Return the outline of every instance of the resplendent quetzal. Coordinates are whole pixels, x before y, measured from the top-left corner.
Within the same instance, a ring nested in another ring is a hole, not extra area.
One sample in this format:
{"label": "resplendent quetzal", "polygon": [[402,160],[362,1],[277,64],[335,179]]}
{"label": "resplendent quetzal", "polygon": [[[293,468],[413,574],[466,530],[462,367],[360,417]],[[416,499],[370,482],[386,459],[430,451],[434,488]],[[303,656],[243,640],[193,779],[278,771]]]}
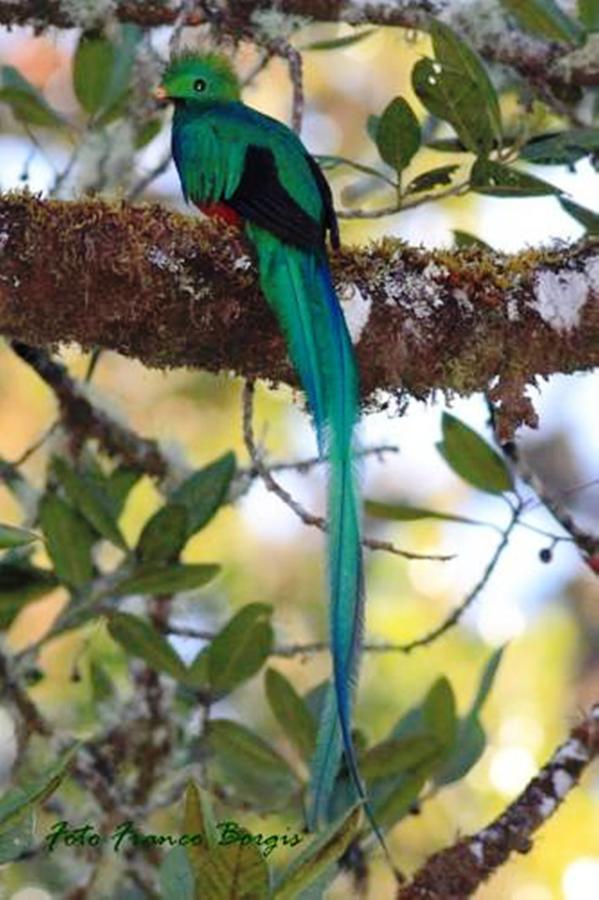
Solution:
{"label": "resplendent quetzal", "polygon": [[340,243],[329,183],[298,137],[286,125],[241,103],[239,82],[228,60],[219,54],[186,51],[172,59],[155,94],[159,99],[173,101],[172,150],[185,198],[206,213],[242,225],[255,253],[262,291],[277,317],[312,412],[320,454],[329,458],[328,531],[328,567],[334,690],[328,690],[312,767],[310,824],[314,826],[325,817],[343,749],[352,782],[376,830],[360,777],[351,732],[352,696],[362,636],[364,591],[359,500],[352,467],[352,435],[358,412],[358,380],[352,344],[328,266],[325,243],[327,230],[334,248]]}

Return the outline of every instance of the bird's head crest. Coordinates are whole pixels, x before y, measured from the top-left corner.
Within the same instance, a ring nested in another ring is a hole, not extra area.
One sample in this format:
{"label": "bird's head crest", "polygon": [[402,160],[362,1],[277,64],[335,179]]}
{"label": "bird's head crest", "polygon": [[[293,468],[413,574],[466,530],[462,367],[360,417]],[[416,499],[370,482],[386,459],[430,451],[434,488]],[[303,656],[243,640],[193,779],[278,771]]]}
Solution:
{"label": "bird's head crest", "polygon": [[238,79],[229,60],[221,54],[208,52],[204,53],[191,50],[184,50],[172,57],[162,77],[160,86],[155,93],[161,100],[179,100],[205,102],[221,102],[234,101],[240,99],[240,88]]}

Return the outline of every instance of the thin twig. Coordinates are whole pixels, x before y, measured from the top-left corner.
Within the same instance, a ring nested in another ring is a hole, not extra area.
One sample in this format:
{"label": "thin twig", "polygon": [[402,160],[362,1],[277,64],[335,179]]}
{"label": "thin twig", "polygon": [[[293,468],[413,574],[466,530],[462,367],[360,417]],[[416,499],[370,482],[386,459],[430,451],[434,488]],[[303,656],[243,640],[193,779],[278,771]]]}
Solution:
{"label": "thin twig", "polygon": [[[268,490],[272,492],[288,506],[304,524],[315,527],[324,532],[328,532],[328,526],[325,519],[308,511],[284,488],[274,479],[268,467],[264,463],[260,452],[256,445],[252,423],[254,384],[248,379],[245,383],[242,398],[243,432],[244,442],[255,470],[259,474]],[[454,555],[421,554],[403,550],[389,542],[371,538],[362,538],[362,545],[372,550],[384,551],[411,560],[448,561],[454,558]]]}
{"label": "thin twig", "polygon": [[372,210],[362,209],[336,210],[337,217],[345,219],[363,219],[380,218],[402,212],[409,209],[413,209],[422,205],[451,197],[456,196],[468,189],[470,182],[463,182],[439,192],[409,199],[404,198],[400,203],[396,203],[390,206]]}

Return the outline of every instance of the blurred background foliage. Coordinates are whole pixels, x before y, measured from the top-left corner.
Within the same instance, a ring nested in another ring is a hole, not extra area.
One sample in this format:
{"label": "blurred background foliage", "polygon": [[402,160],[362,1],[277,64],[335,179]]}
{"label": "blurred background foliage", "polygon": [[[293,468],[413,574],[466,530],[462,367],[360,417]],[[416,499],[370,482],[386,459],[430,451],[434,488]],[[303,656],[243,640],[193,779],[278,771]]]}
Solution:
{"label": "blurred background foliage", "polygon": [[[488,822],[518,793],[589,704],[599,697],[599,623],[596,588],[574,545],[518,527],[490,582],[462,622],[435,642],[412,653],[365,653],[355,720],[369,746],[384,739],[407,710],[420,704],[441,676],[450,680],[461,717],[469,710],[485,666],[499,647],[506,645],[496,679],[481,714],[487,741],[479,760],[464,778],[440,790],[430,783],[390,835],[390,847],[399,866],[409,872],[434,851]],[[149,100],[171,32],[113,26],[111,49],[85,46],[77,29],[36,37],[26,28],[0,34],[3,86],[0,92],[1,189],[25,187],[66,198],[98,193],[149,200],[183,209],[168,149],[167,117]],[[256,480],[234,504],[227,504],[187,543],[181,558],[187,564],[219,564],[222,572],[202,589],[175,599],[171,615],[182,626],[216,633],[244,604],[270,604],[276,645],[307,643],[326,638],[321,533],[307,528]],[[157,439],[175,469],[199,469],[232,450],[240,466],[249,465],[241,428],[241,385],[235,378],[182,371],[152,373],[133,361],[103,353],[89,389],[93,399],[140,434]],[[415,552],[456,554],[450,562],[407,560],[381,553],[367,553],[367,634],[370,641],[406,642],[435,628],[477,582],[498,538],[492,530],[431,519],[396,524],[369,516],[366,531]],[[423,111],[411,88],[411,69],[431,49],[428,38],[380,27],[359,42],[303,51],[307,105],[301,135],[311,152],[380,165],[365,123],[401,93],[424,120]],[[102,616],[45,644],[36,659],[28,693],[56,731],[89,741],[117,723],[119,703],[134,705],[142,692],[140,660],[130,664],[131,634],[117,641],[118,625]],[[411,403],[400,419],[393,407],[363,422],[363,446],[396,445],[400,452],[367,457],[361,473],[364,496],[384,502],[399,501],[478,518],[505,529],[508,513],[501,498],[476,490],[454,474],[433,446],[440,439],[442,400],[425,406]],[[380,219],[342,220],[342,240],[359,243],[391,233],[429,246],[452,242],[452,230],[462,229],[505,251],[555,238],[572,241],[584,230],[552,197],[505,201],[469,194]],[[599,884],[599,781],[595,767],[536,839],[532,853],[511,862],[477,895],[483,900],[592,900]],[[566,502],[584,527],[597,523],[597,377],[552,378],[535,396],[542,427],[521,434],[521,446],[555,493],[568,492]],[[211,706],[211,717],[241,722],[270,744],[302,779],[307,763],[267,700],[272,668],[305,696],[328,675],[327,655],[307,653],[288,658],[271,657],[261,670]],[[19,461],[55,421],[55,401],[45,385],[8,349],[1,350],[0,453],[5,462]],[[27,900],[63,896],[84,880],[92,857],[63,847],[4,865],[1,874],[3,896]],[[289,390],[257,389],[256,432],[273,462],[306,459],[315,452],[308,422]],[[67,602],[68,589],[61,585],[23,607],[2,638],[6,653],[19,653],[42,638]],[[165,678],[163,704],[177,725],[182,748],[168,759],[174,771],[201,753],[200,775],[206,776],[197,699]],[[242,796],[227,766],[215,778],[233,791],[232,806],[217,807],[253,832],[302,831],[301,808],[264,815],[254,796]],[[246,102],[287,121],[292,96],[284,61],[274,58],[246,89]],[[37,813],[37,843],[57,818],[94,821],[94,801],[69,777]],[[128,494],[119,525],[128,547],[136,546],[145,523],[164,501],[152,480],[142,475]],[[598,208],[599,188],[590,160],[575,165],[526,169],[569,192],[586,209]],[[538,132],[557,127],[557,115],[520,92],[498,71],[504,122],[517,127],[525,112]],[[335,168],[331,177],[340,206],[380,206],[389,200],[368,175]],[[34,490],[44,490],[51,456],[67,452],[68,439],[58,428],[17,467]],[[126,859],[107,853],[88,896],[146,897],[134,882],[118,887]],[[323,511],[323,471],[280,473],[281,483],[309,509]],[[8,788],[19,747],[9,705],[1,714],[0,767]],[[146,831],[180,832],[181,790],[176,798],[135,824]],[[56,761],[56,745],[37,734],[29,742],[20,780]],[[303,27],[292,39],[298,48],[355,34],[344,25]],[[451,410],[483,435],[488,414],[481,398],[453,401]],[[403,183],[434,167],[464,159],[426,148],[409,164]],[[31,525],[7,480],[0,488],[0,522]],[[81,58],[92,52],[113,55],[93,65],[119,67],[121,82],[87,80]],[[374,854],[367,896],[392,896],[392,880],[380,855]],[[171,642],[188,665],[207,642],[178,635]],[[548,533],[562,534],[549,515],[533,503],[524,520]],[[89,361],[73,348],[63,348],[61,355],[73,376],[84,379]],[[249,44],[240,46],[236,60],[241,73],[253,72],[259,52]],[[341,873],[326,896],[343,898],[356,890],[353,876]],[[298,851],[278,847],[268,863],[282,870]],[[139,596],[127,598],[120,608],[139,616],[149,607]],[[105,542],[97,553],[109,569],[120,552]],[[45,567],[52,563],[40,542],[33,546],[32,562]],[[31,101],[18,75],[38,92]],[[115,767],[125,782],[132,777],[131,763],[122,771]],[[542,563],[539,552],[550,547],[550,561]]]}

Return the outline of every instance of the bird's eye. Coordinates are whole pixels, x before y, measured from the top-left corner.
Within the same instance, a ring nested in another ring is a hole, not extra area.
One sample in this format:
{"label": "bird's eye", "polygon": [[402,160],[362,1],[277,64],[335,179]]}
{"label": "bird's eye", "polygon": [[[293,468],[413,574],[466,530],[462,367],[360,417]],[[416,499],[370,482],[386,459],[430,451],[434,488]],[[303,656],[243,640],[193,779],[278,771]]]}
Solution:
{"label": "bird's eye", "polygon": [[206,89],[207,85],[205,80],[201,78],[194,80],[193,89],[197,92],[202,92]]}

